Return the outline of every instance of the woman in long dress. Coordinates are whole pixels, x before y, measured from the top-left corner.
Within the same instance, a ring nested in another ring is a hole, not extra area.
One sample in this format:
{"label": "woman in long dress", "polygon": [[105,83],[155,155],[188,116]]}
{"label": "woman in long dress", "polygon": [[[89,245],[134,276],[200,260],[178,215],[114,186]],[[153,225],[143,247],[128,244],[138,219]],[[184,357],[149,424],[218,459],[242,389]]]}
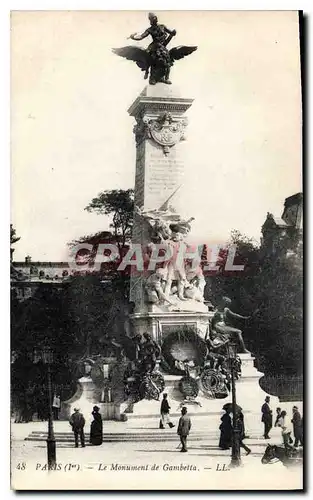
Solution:
{"label": "woman in long dress", "polygon": [[91,424],[90,433],[90,443],[93,445],[101,445],[103,441],[103,427],[101,414],[99,412],[100,408],[98,406],[94,406],[93,408],[92,415],[94,419]]}
{"label": "woman in long dress", "polygon": [[232,408],[227,408],[224,414],[221,418],[221,423],[219,428],[221,432],[220,434],[219,447],[220,448],[225,450],[230,448],[232,444],[232,423],[230,415],[231,409]]}

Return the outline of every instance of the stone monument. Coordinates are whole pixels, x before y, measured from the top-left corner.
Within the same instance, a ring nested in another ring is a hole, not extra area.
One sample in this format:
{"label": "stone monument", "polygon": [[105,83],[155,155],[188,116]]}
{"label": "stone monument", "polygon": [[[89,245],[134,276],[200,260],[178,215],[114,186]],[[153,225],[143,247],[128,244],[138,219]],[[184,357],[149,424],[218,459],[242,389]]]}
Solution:
{"label": "stone monument", "polygon": [[[133,46],[113,50],[115,54],[136,62],[147,79],[150,73],[149,83],[129,108],[128,112],[135,120],[134,132],[136,145],[135,206],[132,245],[139,247],[147,257],[147,265],[140,271],[132,269],[130,299],[134,306],[132,318],[137,339],[148,334],[148,344],[156,344],[163,348],[168,340],[181,329],[185,329],[185,340],[189,338],[191,345],[191,329],[195,332],[194,343],[198,343],[198,337],[206,350],[208,328],[213,315],[204,302],[203,297],[205,282],[200,264],[195,266],[188,258],[186,239],[192,229],[193,213],[184,218],[181,214],[181,187],[184,181],[185,161],[184,150],[188,123],[186,113],[193,103],[193,99],[181,96],[177,88],[170,85],[169,73],[174,61],[192,53],[197,47],[182,46],[168,50],[167,45],[177,32],[159,24],[156,15],[149,13],[150,27],[144,33],[130,35],[131,40],[141,40],[151,35],[153,41],[146,50]],[[205,356],[200,367],[193,368],[191,363],[178,356],[176,367],[186,371],[182,380],[173,369],[161,369],[165,384],[165,390],[172,399],[184,404],[192,404],[196,412],[219,415],[222,401],[209,397],[204,385],[205,377],[201,377]],[[232,331],[236,333],[242,347],[240,356],[241,372],[237,390],[240,401],[249,399],[249,409],[258,410],[265,396],[258,383],[262,374],[254,368],[254,358],[246,351],[240,331],[225,322],[221,318],[215,329],[220,328],[222,338]],[[159,415],[159,400],[144,398],[136,403],[133,416]],[[185,398],[182,393],[182,383],[198,397]],[[182,248],[186,249],[182,259],[175,259]],[[230,389],[222,403],[230,401]],[[223,376],[220,372],[217,377],[220,382]],[[160,249],[164,252],[161,258]]]}
{"label": "stone monument", "polygon": [[[190,249],[187,244],[188,236],[192,230],[193,214],[182,215],[181,187],[184,183],[186,135],[188,122],[186,114],[194,99],[182,97],[178,89],[171,85],[169,78],[170,70],[175,61],[195,51],[197,47],[181,46],[168,50],[167,45],[177,32],[159,24],[156,15],[149,13],[150,27],[141,35],[131,34],[130,39],[139,40],[152,36],[152,42],[147,49],[130,46],[112,50],[118,55],[134,61],[149,79],[149,83],[129,108],[128,113],[135,119],[134,132],[136,145],[135,204],[132,244],[135,254],[137,249],[143,262],[141,269],[132,266],[130,289],[130,301],[135,305],[131,319],[134,326],[134,337],[128,340],[133,346],[134,356],[126,356],[129,361],[119,385],[125,390],[118,403],[97,393],[97,379],[100,388],[109,387],[114,377],[108,375],[116,361],[108,363],[106,359],[101,358],[91,374],[86,374],[79,381],[78,393],[66,403],[69,410],[75,403],[87,408],[93,403],[99,404],[104,417],[119,419],[123,411],[130,412],[133,417],[146,416],[159,417],[161,392],[165,391],[173,402],[177,403],[177,413],[182,404],[191,406],[191,412],[202,413],[211,417],[217,427],[222,405],[230,401],[229,369],[227,355],[227,341],[237,341],[239,347],[237,396],[252,427],[251,415],[256,415],[259,425],[259,412],[265,396],[258,382],[262,374],[254,368],[254,359],[245,347],[241,331],[232,325],[232,318],[246,319],[234,313],[227,307],[212,313],[204,302],[205,281],[200,263],[202,247]],[[226,350],[222,355],[219,348]]]}

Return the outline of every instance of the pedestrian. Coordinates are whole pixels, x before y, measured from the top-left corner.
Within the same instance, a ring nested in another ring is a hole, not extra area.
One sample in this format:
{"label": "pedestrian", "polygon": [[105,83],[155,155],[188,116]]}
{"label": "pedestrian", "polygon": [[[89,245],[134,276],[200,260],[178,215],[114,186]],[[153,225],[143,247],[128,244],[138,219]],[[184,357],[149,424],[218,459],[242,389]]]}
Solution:
{"label": "pedestrian", "polygon": [[247,446],[244,444],[243,440],[245,437],[244,418],[242,411],[237,414],[237,428],[239,437],[239,441],[240,447],[241,447],[246,451],[246,455],[248,455],[251,453],[251,449]]}
{"label": "pedestrian", "polygon": [[286,416],[287,416],[287,412],[283,410],[277,424],[277,426],[281,428],[282,430],[281,432],[283,440],[284,448],[285,446],[286,451],[292,449],[291,443],[292,443],[291,435],[291,431],[288,426]]}
{"label": "pedestrian", "polygon": [[43,421],[45,420],[45,408],[44,399],[45,399],[43,391],[39,388],[37,393],[36,402],[37,416],[38,420]]}
{"label": "pedestrian", "polygon": [[54,420],[59,420],[59,414],[61,403],[60,396],[56,394],[54,394],[54,396],[52,404],[53,416]]}
{"label": "pedestrian", "polygon": [[273,419],[272,415],[272,411],[269,405],[270,401],[270,397],[266,395],[265,401],[261,408],[262,416],[261,420],[264,424],[264,439],[270,439],[269,433],[272,427],[272,423]]}
{"label": "pedestrian", "polygon": [[85,448],[85,438],[84,431],[85,419],[82,413],[81,414],[79,408],[74,408],[74,412],[71,416],[69,422],[71,426],[74,433],[75,443],[75,447],[78,447],[78,439],[80,436],[81,446]]}
{"label": "pedestrian", "polygon": [[303,446],[303,434],[302,421],[300,413],[297,406],[293,406],[292,410],[293,414],[293,416],[291,422],[293,425],[293,431],[295,440],[294,447],[298,447],[300,440],[300,445]]}
{"label": "pedestrian", "polygon": [[189,434],[191,427],[191,421],[189,417],[187,415],[187,408],[183,407],[181,411],[182,416],[180,417],[178,426],[177,433],[180,437],[180,440],[182,445],[181,452],[187,452],[187,438]]}
{"label": "pedestrian", "polygon": [[274,427],[277,427],[278,422],[280,417],[281,417],[281,409],[282,408],[278,407],[276,409],[276,418],[275,422]]}
{"label": "pedestrian", "polygon": [[101,445],[103,441],[103,428],[102,417],[100,413],[100,409],[97,405],[93,407],[92,415],[94,420],[92,421],[90,429],[90,443],[93,445]]}
{"label": "pedestrian", "polygon": [[221,418],[221,422],[219,429],[220,429],[220,433],[219,448],[225,450],[229,449],[231,447],[232,441],[232,423],[230,415],[231,411],[231,406],[227,407],[226,407],[224,415]]}
{"label": "pedestrian", "polygon": [[169,402],[168,402],[166,393],[163,394],[163,399],[161,405],[160,414],[161,412],[161,417],[159,427],[160,429],[164,429],[166,424],[168,424],[170,428],[176,427],[175,426],[171,421],[169,416],[170,410]]}

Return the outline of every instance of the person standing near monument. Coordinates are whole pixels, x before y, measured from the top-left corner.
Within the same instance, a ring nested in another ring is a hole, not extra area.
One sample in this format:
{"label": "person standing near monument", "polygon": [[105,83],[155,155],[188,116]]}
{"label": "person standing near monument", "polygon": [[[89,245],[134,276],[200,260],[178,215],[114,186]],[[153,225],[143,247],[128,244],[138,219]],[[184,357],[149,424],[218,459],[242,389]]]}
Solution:
{"label": "person standing near monument", "polygon": [[281,409],[282,408],[278,407],[276,409],[276,419],[274,425],[274,427],[277,427],[279,419],[280,419],[281,415]]}
{"label": "person standing near monument", "polygon": [[90,443],[93,445],[101,445],[103,441],[103,428],[102,417],[100,413],[100,409],[97,405],[93,407],[92,415],[94,420],[92,421],[90,429]]}
{"label": "person standing near monument", "polygon": [[225,450],[229,449],[231,447],[232,441],[232,431],[233,433],[232,423],[230,415],[231,411],[231,406],[227,406],[229,407],[226,407],[225,412],[221,418],[221,423],[219,427],[220,433],[219,448]]}
{"label": "person standing near monument", "polygon": [[303,446],[303,436],[302,421],[300,413],[297,406],[293,406],[292,411],[293,412],[293,416],[291,422],[293,425],[293,430],[295,441],[294,445],[296,448],[299,444],[299,440],[300,441],[300,445]]}
{"label": "person standing near monument", "polygon": [[168,402],[166,393],[163,394],[163,399],[161,404],[161,408],[160,413],[161,411],[160,429],[164,429],[166,424],[168,424],[170,428],[176,427],[175,426],[171,421],[169,416],[170,410],[169,402]]}
{"label": "person standing near monument", "polygon": [[77,449],[78,445],[78,438],[80,438],[82,448],[83,447],[85,447],[85,437],[84,433],[85,419],[82,413],[81,414],[79,408],[74,408],[74,412],[71,416],[69,422],[71,426],[74,433],[75,442],[75,446]]}
{"label": "person standing near monument", "polygon": [[281,433],[283,441],[284,446],[287,452],[292,449],[292,445],[291,447],[292,442],[291,435],[291,431],[288,426],[286,417],[288,413],[284,410],[283,410],[277,424],[277,426],[281,428]]}
{"label": "person standing near monument", "polygon": [[272,422],[273,418],[272,415],[272,411],[269,405],[270,401],[270,397],[266,395],[265,401],[261,408],[262,416],[261,420],[264,424],[264,439],[270,439],[269,433],[272,427]]}
{"label": "person standing near monument", "polygon": [[191,421],[189,417],[187,415],[187,408],[183,407],[181,411],[182,415],[179,420],[178,429],[177,428],[177,433],[180,437],[180,439],[182,446],[181,452],[187,452],[187,438],[189,434],[191,427]]}

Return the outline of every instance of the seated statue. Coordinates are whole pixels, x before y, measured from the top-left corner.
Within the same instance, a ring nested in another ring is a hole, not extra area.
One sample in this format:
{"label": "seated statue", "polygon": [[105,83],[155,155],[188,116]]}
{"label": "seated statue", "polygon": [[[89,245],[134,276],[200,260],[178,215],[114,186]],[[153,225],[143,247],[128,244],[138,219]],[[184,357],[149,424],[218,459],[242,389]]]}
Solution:
{"label": "seated statue", "polygon": [[248,319],[249,317],[242,316],[231,311],[226,305],[230,305],[231,301],[228,297],[224,297],[223,302],[214,315],[212,319],[212,331],[213,343],[215,337],[220,343],[224,344],[229,341],[234,341],[237,345],[239,349],[238,352],[243,353],[249,353],[245,346],[241,330],[232,326],[232,321],[235,319]]}
{"label": "seated statue", "polygon": [[141,373],[151,373],[154,369],[156,365],[156,362],[159,357],[161,353],[161,349],[148,333],[144,333],[143,336],[144,341],[140,345],[140,353],[139,357],[140,363],[139,369]]}
{"label": "seated statue", "polygon": [[149,276],[146,281],[145,285],[145,289],[147,294],[148,302],[155,304],[160,304],[158,303],[166,302],[173,305],[172,301],[167,297],[164,290],[166,283],[166,270],[159,268],[156,272]]}
{"label": "seated statue", "polygon": [[194,269],[193,270],[192,264],[187,263],[185,268],[187,284],[186,284],[184,292],[184,297],[195,300],[199,302],[203,302],[204,300],[203,293],[204,295],[204,288],[206,283],[203,276],[203,272],[200,266]]}

